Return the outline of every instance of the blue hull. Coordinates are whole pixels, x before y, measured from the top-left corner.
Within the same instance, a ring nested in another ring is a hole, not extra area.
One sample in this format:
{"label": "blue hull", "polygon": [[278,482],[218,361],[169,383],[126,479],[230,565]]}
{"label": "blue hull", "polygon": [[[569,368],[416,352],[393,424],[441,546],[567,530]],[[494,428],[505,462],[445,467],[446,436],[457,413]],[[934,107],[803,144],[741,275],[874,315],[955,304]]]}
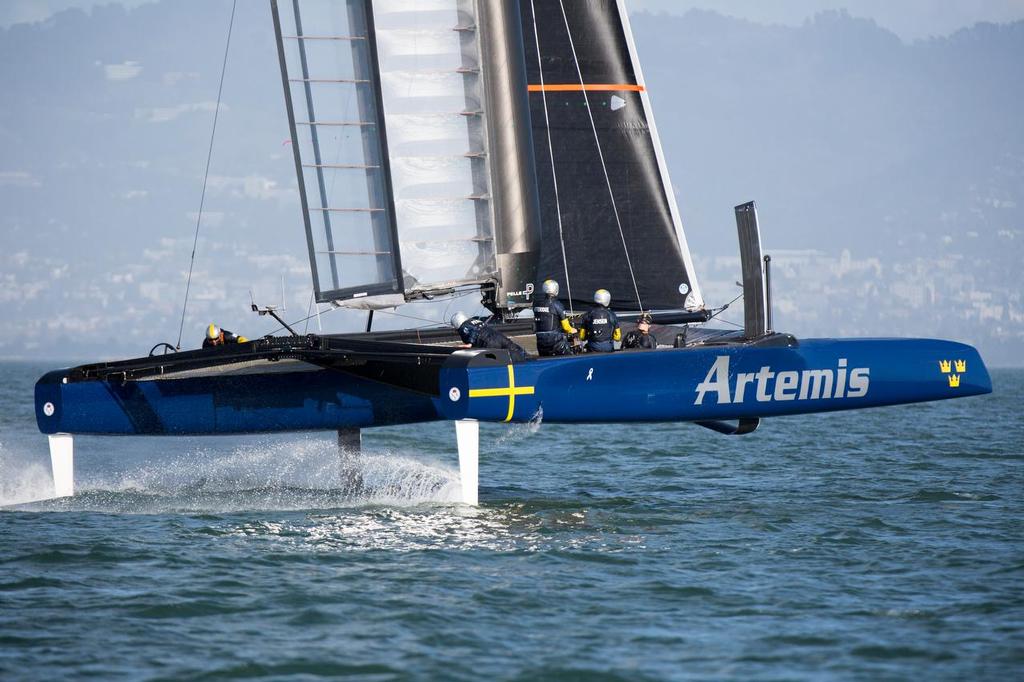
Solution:
{"label": "blue hull", "polygon": [[206,377],[124,382],[95,380],[63,383],[67,371],[54,371],[42,377],[35,387],[36,419],[42,433],[141,435],[201,435],[322,430],[391,425],[437,420],[438,416],[431,397],[327,369],[309,371],[279,372],[231,377]]}
{"label": "blue hull", "polygon": [[488,421],[528,421],[542,409],[545,422],[617,422],[727,420],[824,412],[939,400],[991,393],[991,380],[979,354],[973,347],[948,341],[917,339],[813,339],[801,341],[797,347],[730,346],[575,356],[514,366],[515,395],[511,411],[508,390],[498,393],[494,387],[509,387],[510,373],[506,367],[483,368],[464,374],[452,371],[442,374],[442,387],[449,387],[448,403],[442,409],[448,419],[471,418]]}
{"label": "blue hull", "polygon": [[992,392],[990,377],[975,348],[947,341],[912,339],[811,339],[793,347],[719,346],[550,358],[509,365],[493,353],[456,353],[439,370],[439,391],[432,395],[330,369],[221,375],[213,374],[141,381],[91,380],[65,381],[68,371],[55,371],[41,378],[36,387],[36,415],[43,433],[118,434],[222,434],[335,429],[470,418],[483,421],[526,422],[542,413],[547,422],[622,422],[732,420],[866,408],[978,395]]}

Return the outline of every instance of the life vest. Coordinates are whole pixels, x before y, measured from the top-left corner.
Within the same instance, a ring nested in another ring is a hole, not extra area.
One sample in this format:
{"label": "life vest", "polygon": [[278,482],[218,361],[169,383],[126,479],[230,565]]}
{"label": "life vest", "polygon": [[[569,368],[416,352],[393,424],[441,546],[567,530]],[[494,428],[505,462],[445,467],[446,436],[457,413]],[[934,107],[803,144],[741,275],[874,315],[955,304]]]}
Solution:
{"label": "life vest", "polygon": [[583,326],[586,333],[585,337],[589,344],[611,344],[618,325],[617,317],[614,312],[602,306],[598,306],[585,313]]}
{"label": "life vest", "polygon": [[566,312],[562,303],[556,298],[548,295],[545,299],[537,301],[533,307],[534,321],[535,332],[539,334],[550,332],[562,332],[562,320],[566,318]]}

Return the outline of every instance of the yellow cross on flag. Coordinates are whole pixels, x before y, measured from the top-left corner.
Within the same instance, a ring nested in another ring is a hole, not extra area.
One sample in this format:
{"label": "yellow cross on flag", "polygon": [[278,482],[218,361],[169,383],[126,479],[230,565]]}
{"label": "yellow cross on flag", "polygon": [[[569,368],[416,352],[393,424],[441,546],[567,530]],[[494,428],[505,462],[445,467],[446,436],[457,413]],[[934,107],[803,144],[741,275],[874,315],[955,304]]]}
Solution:
{"label": "yellow cross on flag", "polygon": [[507,365],[508,373],[508,386],[499,388],[477,389],[470,389],[469,394],[469,398],[504,397],[508,397],[509,402],[507,415],[504,421],[507,422],[511,421],[514,412],[516,395],[533,395],[535,392],[535,387],[515,387],[514,369],[512,364]]}

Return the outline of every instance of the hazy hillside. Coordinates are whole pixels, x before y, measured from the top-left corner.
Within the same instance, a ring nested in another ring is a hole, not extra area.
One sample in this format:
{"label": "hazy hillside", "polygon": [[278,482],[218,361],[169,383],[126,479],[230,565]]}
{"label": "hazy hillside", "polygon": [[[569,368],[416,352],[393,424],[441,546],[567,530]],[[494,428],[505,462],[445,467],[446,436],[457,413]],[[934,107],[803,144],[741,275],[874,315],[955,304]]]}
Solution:
{"label": "hazy hillside", "polygon": [[[837,242],[867,253],[887,253],[896,227],[901,241],[915,250],[946,234],[980,230],[1009,218],[1001,210],[1005,203],[1023,200],[1024,130],[1020,116],[1024,93],[1019,64],[1024,63],[1024,22],[1009,26],[979,25],[948,38],[908,45],[871,22],[838,13],[822,14],[801,28],[764,27],[696,10],[683,17],[639,15],[633,19],[646,74],[663,126],[662,134],[671,156],[678,191],[691,222],[719,226],[726,233],[704,243],[715,253],[732,248],[729,206],[746,198],[758,198],[766,214],[770,244],[803,248],[834,248]],[[991,243],[977,243],[971,248],[994,253]],[[691,230],[700,242],[703,228]]]}
{"label": "hazy hillside", "polygon": [[[1024,25],[979,25],[944,39],[907,44],[870,22],[826,13],[801,28],[765,27],[702,11],[679,17],[636,13],[634,29],[689,237],[710,304],[733,298],[737,269],[732,205],[757,198],[766,244],[777,257],[778,326],[805,335],[855,334],[936,335],[976,342],[994,363],[1019,363],[1024,349],[1024,304],[1021,299],[1024,238],[1019,211],[1024,199],[1024,100],[1019,65],[1024,63]],[[176,336],[230,3],[165,1],[128,11],[114,7],[61,13],[49,22],[0,30],[0,143],[0,243],[0,297],[8,323],[0,333],[0,356],[134,354]],[[277,298],[282,275],[288,283],[290,317],[300,317],[309,301],[309,280],[269,11],[265,2],[240,3],[230,56],[186,340],[210,318],[254,334],[272,329],[245,311],[251,286],[263,300]]]}

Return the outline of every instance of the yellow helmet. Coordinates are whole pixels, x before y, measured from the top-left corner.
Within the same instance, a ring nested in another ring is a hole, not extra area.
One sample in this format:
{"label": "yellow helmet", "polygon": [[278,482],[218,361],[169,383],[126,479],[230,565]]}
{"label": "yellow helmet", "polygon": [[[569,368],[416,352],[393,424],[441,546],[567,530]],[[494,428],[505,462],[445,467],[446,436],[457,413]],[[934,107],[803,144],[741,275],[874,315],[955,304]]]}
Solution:
{"label": "yellow helmet", "polygon": [[211,323],[207,329],[207,338],[211,340],[217,339],[220,336],[221,332],[220,328],[215,325],[216,324]]}

